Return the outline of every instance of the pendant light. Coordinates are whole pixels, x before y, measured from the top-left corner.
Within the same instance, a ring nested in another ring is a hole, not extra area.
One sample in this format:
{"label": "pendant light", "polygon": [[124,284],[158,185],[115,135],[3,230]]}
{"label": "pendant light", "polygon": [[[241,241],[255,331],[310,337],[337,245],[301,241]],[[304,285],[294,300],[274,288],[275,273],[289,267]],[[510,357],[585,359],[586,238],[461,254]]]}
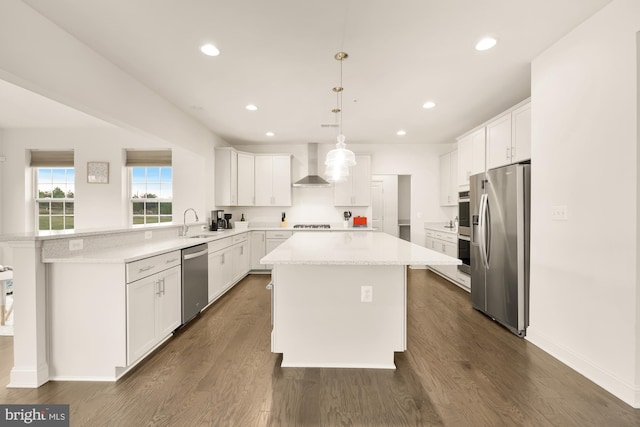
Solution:
{"label": "pendant light", "polygon": [[340,182],[345,180],[349,175],[349,167],[355,166],[356,162],[354,153],[346,148],[345,137],[342,131],[342,91],[343,93],[342,79],[343,75],[342,68],[343,61],[348,58],[348,54],[344,52],[338,52],[333,57],[340,62],[340,85],[333,88],[333,92],[336,93],[337,107],[331,111],[336,114],[338,125],[338,131],[336,148],[330,151],[327,155],[325,162],[326,167],[325,174],[328,181],[333,182]]}

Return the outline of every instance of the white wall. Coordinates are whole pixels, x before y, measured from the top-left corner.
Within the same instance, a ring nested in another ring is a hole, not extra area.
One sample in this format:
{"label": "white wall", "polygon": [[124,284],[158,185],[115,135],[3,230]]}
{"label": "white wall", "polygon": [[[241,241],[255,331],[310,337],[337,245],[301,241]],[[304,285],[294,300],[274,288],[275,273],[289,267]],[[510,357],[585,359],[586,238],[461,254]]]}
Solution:
{"label": "white wall", "polygon": [[[633,0],[615,0],[535,59],[532,65],[532,174],[530,327],[527,333],[528,339],[630,404],[640,406],[638,300],[638,104],[637,33],[640,29],[640,2]],[[569,221],[551,221],[551,208],[556,205],[567,205]]]}
{"label": "white wall", "polygon": [[[181,223],[183,210],[193,206],[204,219],[211,207],[205,195],[213,191],[213,169],[209,167],[213,162],[213,149],[195,153],[182,147],[113,127],[79,129],[7,129],[3,130],[4,154],[7,159],[2,170],[2,196],[6,210],[2,212],[2,232],[7,234],[33,231],[35,227],[35,208],[33,198],[32,172],[28,165],[28,149],[73,149],[76,172],[75,213],[75,229],[79,230],[96,228],[129,227],[128,204],[128,175],[124,163],[124,149],[171,148],[174,168],[174,222]],[[110,178],[108,184],[88,184],[86,177],[86,165],[88,161],[107,161],[110,165]]]}
{"label": "white wall", "polygon": [[[455,218],[457,208],[441,208],[438,203],[439,181],[439,156],[455,148],[455,144],[431,145],[391,144],[348,144],[348,148],[358,154],[369,154],[372,159],[372,174],[411,175],[411,241],[424,246],[424,222],[440,222]],[[333,206],[333,190],[329,188],[293,188],[292,199],[293,206],[285,209],[265,207],[241,208],[224,208],[234,214],[237,219],[242,211],[249,220],[279,222],[281,211],[286,211],[289,222],[310,222],[321,221],[338,222],[342,221],[344,208]],[[269,144],[236,146],[238,150],[256,153],[293,153],[292,170],[292,178],[294,182],[307,175],[307,144],[285,145]],[[321,164],[329,151],[335,144],[319,144],[319,158]],[[349,208],[354,215],[370,215],[370,208]],[[325,169],[319,167],[320,176]]]}

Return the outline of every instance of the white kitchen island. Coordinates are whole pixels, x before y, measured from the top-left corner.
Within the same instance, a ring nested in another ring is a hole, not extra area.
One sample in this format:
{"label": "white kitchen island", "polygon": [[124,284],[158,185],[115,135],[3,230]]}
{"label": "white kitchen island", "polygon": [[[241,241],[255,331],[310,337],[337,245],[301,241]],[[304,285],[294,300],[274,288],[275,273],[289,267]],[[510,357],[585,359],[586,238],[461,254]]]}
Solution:
{"label": "white kitchen island", "polygon": [[273,264],[272,279],[272,352],[283,354],[282,367],[326,367],[395,369],[394,352],[406,351],[407,291],[406,268],[410,265],[458,265],[460,260],[380,232],[337,233],[317,232],[313,233],[297,233],[260,260],[262,264]]}

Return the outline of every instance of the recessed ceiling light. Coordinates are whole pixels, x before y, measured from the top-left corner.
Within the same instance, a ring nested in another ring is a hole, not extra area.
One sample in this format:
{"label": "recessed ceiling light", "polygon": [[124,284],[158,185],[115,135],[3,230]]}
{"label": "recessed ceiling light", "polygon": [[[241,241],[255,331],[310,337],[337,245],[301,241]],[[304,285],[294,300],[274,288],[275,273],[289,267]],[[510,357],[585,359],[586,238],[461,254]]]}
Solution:
{"label": "recessed ceiling light", "polygon": [[497,41],[495,38],[490,37],[486,37],[481,40],[476,44],[475,49],[479,51],[482,51],[490,49],[496,45]]}
{"label": "recessed ceiling light", "polygon": [[435,107],[436,105],[436,103],[432,101],[428,101],[424,103],[423,106],[424,109],[430,109]]}
{"label": "recessed ceiling light", "polygon": [[406,135],[406,131],[403,130],[399,130],[397,133],[398,136],[402,136]]}
{"label": "recessed ceiling light", "polygon": [[255,111],[259,108],[256,105],[250,104],[245,107],[245,108],[250,111]]}
{"label": "recessed ceiling light", "polygon": [[218,48],[212,44],[204,44],[206,45],[202,45],[200,49],[203,54],[210,56],[217,56],[221,53],[220,52]]}
{"label": "recessed ceiling light", "polygon": [[269,137],[273,137],[275,134],[273,132],[269,131],[268,133],[267,131],[265,135]]}

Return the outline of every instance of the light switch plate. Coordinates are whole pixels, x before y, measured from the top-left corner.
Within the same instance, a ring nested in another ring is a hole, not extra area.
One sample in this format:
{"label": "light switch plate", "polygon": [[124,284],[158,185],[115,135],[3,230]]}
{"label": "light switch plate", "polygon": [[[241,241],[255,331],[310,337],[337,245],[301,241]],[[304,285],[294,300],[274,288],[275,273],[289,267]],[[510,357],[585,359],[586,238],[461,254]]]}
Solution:
{"label": "light switch plate", "polygon": [[567,206],[565,205],[555,205],[557,206],[552,206],[551,216],[552,220],[563,221],[568,219]]}
{"label": "light switch plate", "polygon": [[361,286],[361,302],[372,302],[372,297],[373,299],[372,292],[372,286]]}

